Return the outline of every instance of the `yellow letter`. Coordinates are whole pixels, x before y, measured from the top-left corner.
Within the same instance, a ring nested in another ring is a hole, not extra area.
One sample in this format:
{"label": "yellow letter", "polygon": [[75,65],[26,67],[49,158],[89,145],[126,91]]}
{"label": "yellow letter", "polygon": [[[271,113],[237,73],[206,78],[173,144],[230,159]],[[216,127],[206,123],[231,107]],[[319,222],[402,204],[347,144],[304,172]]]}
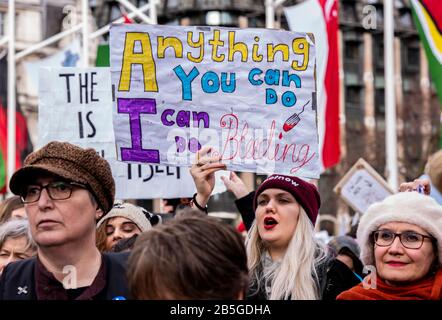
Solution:
{"label": "yellow letter", "polygon": [[182,58],[183,56],[183,49],[181,41],[178,38],[174,37],[168,37],[164,38],[163,36],[159,36],[157,41],[158,45],[157,44],[158,48],[157,50],[158,54],[158,58],[163,58],[165,57],[164,53],[165,51],[168,47],[172,47],[174,49],[175,53],[175,58]]}
{"label": "yellow letter", "polygon": [[287,45],[283,44],[274,45],[272,44],[267,44],[268,57],[268,61],[271,62],[275,61],[274,60],[274,57],[276,53],[278,51],[282,53],[282,60],[284,61],[288,61],[289,59],[289,49]]}
{"label": "yellow letter", "polygon": [[[259,44],[254,44],[253,47],[252,56],[252,60],[255,62],[259,62],[263,60],[263,55],[258,54],[258,52]],[[254,37],[255,42],[259,42],[260,38],[256,36],[255,39]]]}
{"label": "yellow letter", "polygon": [[233,61],[235,52],[240,52],[241,54],[241,61],[243,62],[247,62],[248,56],[248,49],[246,44],[242,42],[235,43],[235,32],[233,31],[229,31],[228,36],[229,36],[228,61]]}
{"label": "yellow letter", "polygon": [[191,47],[200,49],[199,56],[195,58],[191,54],[191,52],[188,52],[187,55],[188,60],[197,63],[201,62],[204,56],[204,33],[200,31],[199,35],[198,42],[193,42],[193,32],[189,31],[188,33],[187,42]]}
{"label": "yellow letter", "polygon": [[298,71],[302,71],[306,70],[309,62],[309,45],[306,39],[304,38],[297,38],[293,40],[292,44],[292,48],[294,53],[299,55],[303,55],[303,61],[301,65],[299,65],[298,61],[292,61],[292,62],[291,66],[293,70]]}
{"label": "yellow letter", "polygon": [[[134,32],[128,32],[126,35],[121,74],[120,76],[119,91],[129,91],[130,89],[132,65],[137,64],[141,64],[142,66],[144,82],[144,91],[158,91],[156,76],[155,63],[152,56],[152,51],[149,34],[148,33]],[[138,40],[141,46],[141,53],[134,53],[135,44]]]}
{"label": "yellow letter", "polygon": [[218,57],[217,50],[218,46],[222,46],[221,47],[224,45],[224,41],[220,41],[220,30],[214,30],[214,36],[212,40],[209,40],[209,44],[212,45],[212,57],[213,61],[221,62],[224,61],[225,54],[220,54]]}

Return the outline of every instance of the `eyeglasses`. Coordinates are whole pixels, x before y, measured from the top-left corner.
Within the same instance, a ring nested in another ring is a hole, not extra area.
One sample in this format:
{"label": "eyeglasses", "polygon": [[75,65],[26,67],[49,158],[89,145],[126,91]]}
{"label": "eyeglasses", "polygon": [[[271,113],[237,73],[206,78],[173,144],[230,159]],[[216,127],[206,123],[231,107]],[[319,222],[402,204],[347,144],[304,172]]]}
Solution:
{"label": "eyeglasses", "polygon": [[40,185],[28,185],[21,196],[22,202],[26,204],[33,203],[39,200],[43,189],[46,189],[50,199],[55,200],[64,200],[70,198],[74,187],[87,188],[87,186],[79,183],[71,182],[65,182],[59,181],[55,182],[52,182],[44,186]]}
{"label": "eyeglasses", "polygon": [[405,248],[412,249],[420,249],[422,246],[425,238],[434,239],[433,237],[428,236],[415,232],[409,231],[401,233],[395,233],[389,230],[378,230],[373,233],[374,241],[377,245],[383,247],[390,246],[398,236],[401,243]]}

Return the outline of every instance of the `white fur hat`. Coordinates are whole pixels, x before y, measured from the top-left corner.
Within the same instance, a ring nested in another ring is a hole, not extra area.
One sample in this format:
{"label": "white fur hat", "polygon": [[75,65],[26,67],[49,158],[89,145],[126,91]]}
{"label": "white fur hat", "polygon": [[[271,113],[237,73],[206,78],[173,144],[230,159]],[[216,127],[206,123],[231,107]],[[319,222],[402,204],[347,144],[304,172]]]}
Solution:
{"label": "white fur hat", "polygon": [[142,232],[146,231],[152,228],[152,226],[147,217],[148,212],[143,208],[129,203],[116,200],[114,204],[113,208],[104,216],[98,221],[96,228],[98,229],[103,222],[111,218],[116,217],[123,217],[128,219],[135,223]]}
{"label": "white fur hat", "polygon": [[433,236],[437,241],[439,264],[442,264],[442,206],[429,196],[423,195],[416,192],[402,192],[388,197],[382,201],[371,205],[367,210],[360,220],[357,232],[357,240],[361,248],[361,259],[365,265],[374,265],[374,253],[372,243],[370,239],[372,232],[376,230],[382,225],[391,222],[403,222],[413,224],[419,226]]}

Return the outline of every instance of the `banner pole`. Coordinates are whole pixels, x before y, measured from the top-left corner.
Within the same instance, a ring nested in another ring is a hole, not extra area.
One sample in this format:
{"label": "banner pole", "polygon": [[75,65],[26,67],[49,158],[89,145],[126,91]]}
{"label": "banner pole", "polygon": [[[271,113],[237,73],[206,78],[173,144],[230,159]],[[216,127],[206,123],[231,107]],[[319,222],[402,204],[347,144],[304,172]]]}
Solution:
{"label": "banner pole", "polygon": [[15,53],[15,0],[8,0],[8,27],[9,33],[8,40],[8,83],[7,98],[8,104],[7,113],[8,117],[7,126],[8,131],[7,132],[7,178],[6,183],[8,192],[9,194],[9,179],[15,171],[16,137],[16,85],[16,76]]}

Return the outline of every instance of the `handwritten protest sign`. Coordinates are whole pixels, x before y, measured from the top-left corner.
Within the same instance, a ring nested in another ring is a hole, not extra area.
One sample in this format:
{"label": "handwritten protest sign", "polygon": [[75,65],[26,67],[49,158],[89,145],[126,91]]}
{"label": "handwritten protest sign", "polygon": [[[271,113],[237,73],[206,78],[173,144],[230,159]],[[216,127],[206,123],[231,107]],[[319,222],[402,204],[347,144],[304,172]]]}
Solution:
{"label": "handwritten protest sign", "polygon": [[279,30],[253,29],[236,29],[216,27],[184,27],[149,25],[112,25],[110,34],[111,56],[111,77],[114,93],[114,126],[118,159],[131,163],[161,163],[169,165],[188,165],[194,161],[195,153],[204,145],[212,146],[212,154],[219,155],[230,170],[269,173],[273,172],[298,175],[308,178],[319,178],[314,71],[315,65],[315,45],[309,35]]}
{"label": "handwritten protest sign", "polygon": [[360,158],[334,188],[334,191],[351,207],[356,211],[362,214],[366,211],[371,204],[381,201],[394,193],[385,181],[364,159]]}
{"label": "handwritten protest sign", "polygon": [[[110,75],[110,68],[42,68],[40,72],[39,91],[39,139],[38,143],[40,147],[53,140],[66,141],[84,147],[94,148],[98,153],[109,161],[116,184],[116,197],[120,199],[139,199],[162,198],[191,197],[196,190],[188,168],[172,167],[160,164],[151,164],[135,165],[121,162],[116,160],[115,143],[112,121],[112,101]],[[226,191],[224,186],[219,179],[215,193]]]}

